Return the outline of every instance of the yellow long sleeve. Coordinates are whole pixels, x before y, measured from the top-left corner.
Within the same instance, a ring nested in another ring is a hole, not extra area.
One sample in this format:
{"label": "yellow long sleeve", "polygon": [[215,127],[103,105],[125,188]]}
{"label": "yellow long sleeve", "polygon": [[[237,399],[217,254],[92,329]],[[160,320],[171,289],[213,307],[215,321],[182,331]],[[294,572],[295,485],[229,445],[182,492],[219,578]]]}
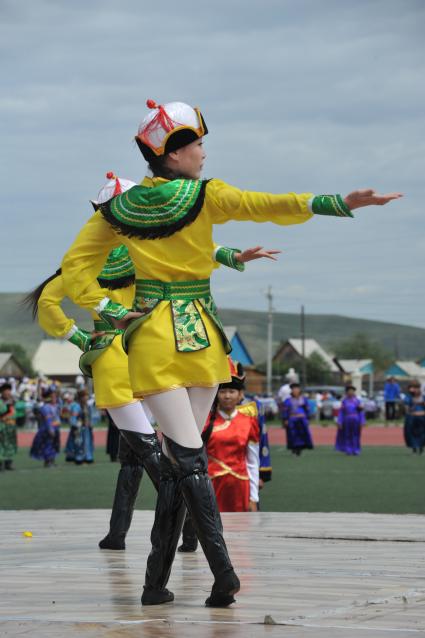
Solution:
{"label": "yellow long sleeve", "polygon": [[108,296],[108,289],[102,289],[97,282],[97,278],[103,267],[111,250],[122,243],[120,239],[110,225],[105,221],[100,212],[96,212],[82,229],[64,257],[62,263],[62,275],[64,287],[67,296],[78,305],[89,310],[93,310],[101,300]]}
{"label": "yellow long sleeve", "polygon": [[309,220],[313,215],[308,206],[308,201],[313,197],[313,193],[298,194],[294,193],[278,194],[272,194],[263,192],[245,191],[239,189],[217,179],[213,179],[208,184],[206,190],[206,205],[211,215],[213,224],[221,224],[231,221],[253,221],[257,223],[270,222],[280,225],[287,225],[303,223]]}
{"label": "yellow long sleeve", "polygon": [[65,338],[76,322],[72,319],[67,317],[60,305],[65,296],[65,293],[61,275],[58,275],[46,285],[42,293],[38,302],[38,320],[39,324],[44,331],[51,336],[57,338]]}
{"label": "yellow long sleeve", "polygon": [[[203,206],[197,218],[190,224],[168,237],[154,240],[134,238],[118,234],[99,212],[95,213],[83,228],[62,261],[62,274],[66,294],[74,303],[91,310],[98,307],[101,301],[109,297],[108,290],[102,289],[97,283],[97,277],[101,271],[110,251],[122,243],[126,245],[134,265],[137,278],[151,279],[165,281],[183,281],[209,278],[216,265],[213,259],[214,244],[212,238],[213,225],[234,221],[271,222],[280,225],[304,223],[313,216],[308,204],[312,194],[308,193],[299,195],[292,193],[278,195],[240,190],[214,178],[207,184]],[[167,181],[160,178],[145,178],[143,186],[155,188]]]}

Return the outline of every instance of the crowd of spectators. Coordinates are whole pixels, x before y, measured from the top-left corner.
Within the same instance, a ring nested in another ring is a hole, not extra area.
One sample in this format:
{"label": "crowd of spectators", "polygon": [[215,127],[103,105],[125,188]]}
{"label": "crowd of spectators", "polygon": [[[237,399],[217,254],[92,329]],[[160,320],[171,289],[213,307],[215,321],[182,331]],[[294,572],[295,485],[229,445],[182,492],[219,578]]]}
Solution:
{"label": "crowd of spectators", "polygon": [[[7,384],[11,386],[11,397],[14,406],[16,426],[21,429],[33,430],[38,428],[40,408],[44,403],[44,396],[48,390],[55,393],[60,407],[61,424],[70,425],[70,407],[76,398],[79,391],[88,389],[83,376],[79,375],[75,379],[73,383],[64,383],[42,376],[31,378],[26,377],[20,378],[11,377],[7,378],[0,378],[0,386]],[[87,401],[92,423],[97,424],[102,420],[104,415],[97,410],[94,399],[94,395],[90,393]]]}

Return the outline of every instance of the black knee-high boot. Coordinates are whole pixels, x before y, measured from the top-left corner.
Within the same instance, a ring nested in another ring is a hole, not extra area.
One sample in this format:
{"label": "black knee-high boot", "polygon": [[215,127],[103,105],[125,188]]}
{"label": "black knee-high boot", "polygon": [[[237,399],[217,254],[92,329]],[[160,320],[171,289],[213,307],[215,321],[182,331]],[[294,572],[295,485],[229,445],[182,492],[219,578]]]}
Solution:
{"label": "black knee-high boot", "polygon": [[149,435],[121,430],[126,436],[120,436],[119,451],[119,458],[122,465],[118,476],[113,506],[110,521],[110,528],[106,537],[99,542],[100,549],[125,550],[125,538],[130,526],[141,479],[145,468],[156,489],[158,489],[159,477],[160,446],[156,434]]}
{"label": "black knee-high boot", "polygon": [[195,552],[197,548],[198,544],[198,540],[192,522],[190,515],[187,513],[183,527],[182,534],[182,544],[178,548],[178,552],[186,553]]}
{"label": "black knee-high boot", "polygon": [[160,463],[161,473],[154,522],[151,534],[152,549],[148,557],[144,589],[141,599],[142,605],[154,605],[174,601],[174,595],[166,588],[175,554],[185,517],[186,509],[174,467],[166,456],[162,453]]}
{"label": "black knee-high boot", "polygon": [[145,434],[137,432],[125,430],[120,430],[120,433],[134,453],[137,455],[141,463],[148,474],[157,491],[158,490],[160,478],[160,471],[159,462],[161,454],[161,447],[156,433],[150,434]]}
{"label": "black knee-high boot", "polygon": [[168,450],[180,483],[181,490],[196,533],[215,579],[210,595],[204,603],[208,606],[220,607],[230,605],[234,600],[233,595],[239,591],[240,583],[231,563],[223,536],[223,531],[221,519],[211,481],[207,473],[208,463],[206,451],[204,447],[196,449],[182,447],[167,437],[166,441]]}

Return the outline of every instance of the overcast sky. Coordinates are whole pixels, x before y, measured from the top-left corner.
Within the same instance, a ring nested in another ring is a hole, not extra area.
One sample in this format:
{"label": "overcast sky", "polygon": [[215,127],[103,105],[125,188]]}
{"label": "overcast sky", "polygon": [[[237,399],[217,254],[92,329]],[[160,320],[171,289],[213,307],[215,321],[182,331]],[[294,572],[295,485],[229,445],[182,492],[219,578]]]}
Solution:
{"label": "overcast sky", "polygon": [[2,87],[0,103],[3,159],[1,172],[2,230],[0,237],[0,291],[22,291],[31,288],[57,268],[64,253],[91,212],[87,201],[98,193],[108,169],[137,182],[144,175],[146,166],[132,139],[145,112],[146,97],[161,102],[179,100],[200,106],[207,122],[205,177],[218,177],[239,187],[255,190],[330,193],[371,186],[381,191],[404,191],[404,199],[384,207],[358,210],[355,220],[318,217],[303,225],[290,227],[233,223],[217,227],[215,237],[219,243],[244,248],[258,243],[284,251],[278,263],[252,263],[244,274],[222,270],[214,275],[215,298],[220,306],[262,310],[267,306],[263,291],[272,284],[276,310],[295,312],[303,302],[308,312],[341,314],[425,326],[423,273],[425,248],[423,198],[425,143],[424,104],[425,3],[421,0],[218,0],[214,2],[115,0],[0,0]]}

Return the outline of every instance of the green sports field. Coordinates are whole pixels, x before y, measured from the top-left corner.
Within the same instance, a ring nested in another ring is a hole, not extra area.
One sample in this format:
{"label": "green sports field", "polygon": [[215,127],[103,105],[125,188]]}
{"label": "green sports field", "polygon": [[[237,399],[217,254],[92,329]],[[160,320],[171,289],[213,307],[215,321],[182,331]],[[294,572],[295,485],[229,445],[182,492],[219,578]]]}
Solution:
{"label": "green sports field", "polygon": [[[425,456],[416,456],[406,449],[397,447],[366,447],[360,457],[347,457],[334,451],[329,447],[320,447],[297,458],[292,456],[283,447],[272,447],[273,479],[261,491],[261,508],[265,511],[281,511],[407,513],[425,514]],[[95,450],[95,464],[79,466],[67,464],[60,455],[57,468],[43,469],[42,464],[28,458],[28,448],[20,450],[15,462],[16,470],[12,472],[0,472],[0,509],[89,508],[110,508],[112,501],[115,481],[119,468],[118,463],[111,463],[103,451]],[[155,495],[149,480],[146,476],[142,482],[137,504],[139,509],[154,509]]]}

